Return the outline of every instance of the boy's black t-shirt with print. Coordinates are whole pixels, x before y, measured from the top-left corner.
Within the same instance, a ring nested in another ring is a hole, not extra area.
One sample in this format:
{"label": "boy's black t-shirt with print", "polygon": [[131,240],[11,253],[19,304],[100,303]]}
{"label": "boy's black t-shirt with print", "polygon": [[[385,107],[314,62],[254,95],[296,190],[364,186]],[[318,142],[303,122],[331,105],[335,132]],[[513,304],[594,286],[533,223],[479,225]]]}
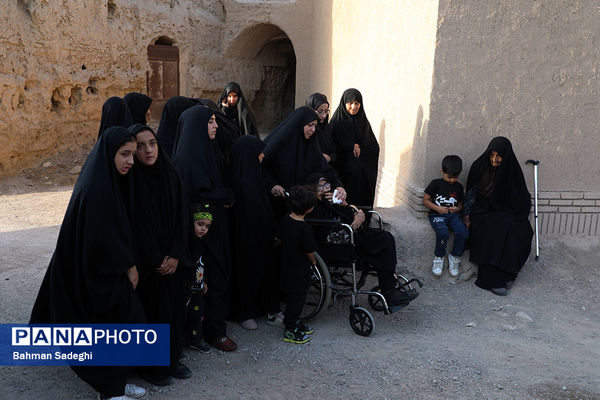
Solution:
{"label": "boy's black t-shirt with print", "polygon": [[310,285],[311,281],[311,264],[305,253],[310,253],[316,251],[316,246],[313,235],[311,226],[305,222],[295,220],[286,214],[281,220],[276,232],[276,237],[281,240],[281,287],[284,292],[289,293],[302,293],[306,291]]}
{"label": "boy's black t-shirt with print", "polygon": [[[438,206],[447,207],[457,206],[460,203],[464,201],[464,193],[463,186],[458,182],[451,184],[440,178],[432,180],[425,190],[425,193],[431,197],[431,201]],[[438,214],[434,211],[430,210],[430,214]]]}

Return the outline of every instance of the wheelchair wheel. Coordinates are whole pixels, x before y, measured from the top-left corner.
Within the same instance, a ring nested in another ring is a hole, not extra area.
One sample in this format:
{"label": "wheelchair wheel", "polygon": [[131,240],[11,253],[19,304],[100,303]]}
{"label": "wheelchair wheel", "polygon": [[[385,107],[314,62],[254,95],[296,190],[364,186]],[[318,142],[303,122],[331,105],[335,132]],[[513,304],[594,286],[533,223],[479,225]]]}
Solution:
{"label": "wheelchair wheel", "polygon": [[[375,295],[368,295],[368,302],[370,307],[374,310],[379,312],[384,311],[384,304],[380,297],[379,297]],[[371,290],[373,292],[380,292],[380,289],[378,285],[373,287]]]}
{"label": "wheelchair wheel", "polygon": [[373,332],[375,324],[374,320],[372,316],[366,308],[350,306],[350,312],[349,321],[351,326],[355,333],[362,336],[369,336]]}
{"label": "wheelchair wheel", "polygon": [[315,319],[328,307],[331,297],[331,281],[328,269],[325,263],[318,253],[314,253],[317,263],[316,267],[313,267],[313,281],[311,286],[308,291],[306,301],[300,319],[303,321],[310,321]]}

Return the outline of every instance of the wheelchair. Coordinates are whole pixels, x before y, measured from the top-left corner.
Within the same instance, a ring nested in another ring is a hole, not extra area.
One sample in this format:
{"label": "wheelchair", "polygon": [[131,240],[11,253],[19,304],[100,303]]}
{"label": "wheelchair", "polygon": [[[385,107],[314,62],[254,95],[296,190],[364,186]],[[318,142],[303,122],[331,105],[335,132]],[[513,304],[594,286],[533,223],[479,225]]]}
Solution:
{"label": "wheelchair", "polygon": [[[368,290],[362,289],[369,275],[376,275],[374,271],[370,270],[364,265],[360,276],[357,280],[357,266],[360,262],[357,256],[353,228],[348,224],[342,223],[336,220],[307,218],[306,222],[312,226],[314,232],[317,230],[341,233],[346,240],[333,244],[331,240],[323,240],[322,235],[315,234],[317,249],[316,257],[317,265],[313,267],[312,284],[308,291],[307,298],[301,317],[302,321],[312,321],[324,312],[329,305],[341,297],[351,297],[349,321],[351,327],[356,334],[367,337],[372,333],[375,327],[375,322],[371,313],[365,308],[358,304],[358,295],[366,295],[370,307],[375,311],[382,312],[387,315],[404,308],[409,304],[390,306],[377,285]],[[416,279],[409,279],[399,274],[394,274],[399,288],[406,291],[416,291],[416,287],[423,287],[422,281]],[[367,208],[359,207],[372,218],[376,217],[376,223],[381,231],[383,223],[381,213]]]}

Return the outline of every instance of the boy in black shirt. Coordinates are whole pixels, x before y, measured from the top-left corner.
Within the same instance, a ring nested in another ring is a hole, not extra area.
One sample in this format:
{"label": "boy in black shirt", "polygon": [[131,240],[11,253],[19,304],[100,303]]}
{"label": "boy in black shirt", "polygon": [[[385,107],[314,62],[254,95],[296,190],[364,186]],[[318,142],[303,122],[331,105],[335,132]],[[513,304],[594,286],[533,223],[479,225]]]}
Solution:
{"label": "boy in black shirt", "polygon": [[311,227],[304,220],[305,215],[312,211],[316,202],[316,195],[312,189],[294,185],[289,192],[289,201],[291,213],[283,217],[280,223],[275,236],[281,240],[281,287],[286,296],[286,306],[284,320],[285,327],[283,341],[302,344],[308,342],[313,330],[299,320],[311,282],[312,271],[311,267],[316,265],[315,253],[316,247]]}
{"label": "boy in black shirt", "polygon": [[446,247],[449,236],[449,227],[454,233],[454,243],[452,251],[448,256],[449,275],[456,277],[459,273],[460,257],[463,253],[465,240],[468,236],[467,228],[461,220],[460,213],[463,207],[464,194],[463,187],[458,181],[458,177],[462,169],[462,160],[457,155],[447,155],[442,162],[442,179],[434,179],[426,188],[423,200],[423,204],[430,209],[429,220],[436,233],[436,239],[435,256],[433,262],[432,273],[437,276],[441,276],[443,268],[443,259],[446,253]]}

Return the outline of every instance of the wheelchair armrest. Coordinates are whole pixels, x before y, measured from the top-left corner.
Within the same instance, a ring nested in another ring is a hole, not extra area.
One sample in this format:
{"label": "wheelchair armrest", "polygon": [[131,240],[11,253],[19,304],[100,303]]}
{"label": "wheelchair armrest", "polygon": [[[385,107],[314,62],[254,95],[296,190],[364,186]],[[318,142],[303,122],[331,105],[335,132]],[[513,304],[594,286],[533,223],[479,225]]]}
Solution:
{"label": "wheelchair armrest", "polygon": [[377,216],[377,222],[380,230],[384,229],[383,228],[383,220],[382,215],[371,207],[369,206],[356,206],[356,207],[364,212],[364,213],[373,215]]}

